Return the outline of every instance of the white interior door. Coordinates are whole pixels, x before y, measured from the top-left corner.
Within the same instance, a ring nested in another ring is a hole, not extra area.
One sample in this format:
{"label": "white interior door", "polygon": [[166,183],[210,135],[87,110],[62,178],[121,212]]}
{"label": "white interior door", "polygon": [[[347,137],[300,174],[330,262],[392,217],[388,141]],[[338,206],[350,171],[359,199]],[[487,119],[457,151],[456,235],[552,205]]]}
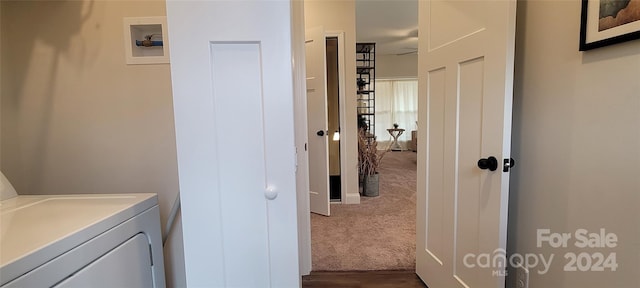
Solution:
{"label": "white interior door", "polygon": [[326,68],[326,43],[324,30],[321,26],[306,30],[305,48],[306,47],[307,100],[309,175],[310,210],[314,213],[330,216],[329,172],[328,141],[327,91]]}
{"label": "white interior door", "polygon": [[287,1],[194,1],[168,0],[167,10],[176,133],[184,244],[186,280],[189,287],[299,287],[299,279],[296,202],[294,131],[291,24],[291,3]]}
{"label": "white interior door", "polygon": [[[516,1],[444,1],[419,1],[420,36],[419,53],[419,104],[420,114],[417,214],[417,273],[430,288],[473,287],[504,287],[504,267],[480,268],[476,261],[481,254],[504,255],[506,246],[509,172],[503,172],[503,159],[510,159],[511,113]],[[491,156],[497,158],[497,170],[480,169],[478,161]]]}

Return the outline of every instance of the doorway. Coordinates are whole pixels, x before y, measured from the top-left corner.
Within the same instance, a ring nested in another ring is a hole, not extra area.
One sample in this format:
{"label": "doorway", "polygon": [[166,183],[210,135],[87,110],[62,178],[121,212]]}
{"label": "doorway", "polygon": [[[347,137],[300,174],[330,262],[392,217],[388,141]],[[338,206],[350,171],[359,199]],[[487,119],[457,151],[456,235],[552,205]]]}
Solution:
{"label": "doorway", "polygon": [[[424,278],[429,273],[433,283],[446,283],[439,286],[450,287],[457,281],[468,287],[492,287],[487,283],[504,283],[504,273],[498,271],[497,277],[484,273],[478,278],[479,272],[468,267],[456,266],[465,255],[505,248],[508,187],[508,172],[513,163],[509,159],[509,146],[511,102],[515,2],[475,2],[470,4],[452,1],[447,3],[421,2],[421,19],[432,16],[430,20],[421,22],[422,33],[430,35],[429,41],[421,40],[420,49],[421,112],[419,123],[426,123],[428,130],[419,132],[418,149],[421,154],[419,172],[421,176],[418,185],[421,192],[418,196],[417,253],[419,258],[416,271]],[[450,19],[460,11],[468,17],[454,20],[469,20],[462,25]],[[472,15],[482,15],[478,22]],[[506,45],[487,45],[494,42]],[[497,169],[500,163],[504,163],[502,169]],[[350,253],[345,248],[342,253]]]}
{"label": "doorway", "polygon": [[329,167],[329,178],[330,202],[340,202],[342,198],[341,191],[341,186],[340,135],[340,99],[339,70],[338,66],[339,60],[338,56],[339,54],[339,42],[338,37],[326,37],[326,55],[327,87],[327,114],[329,137],[328,145]]}
{"label": "doorway", "polygon": [[344,33],[340,31],[326,31],[321,25],[305,30],[305,45],[306,97],[307,127],[309,182],[309,195],[310,211],[321,215],[330,216],[331,203],[343,203],[346,198],[345,181],[350,178],[345,176],[345,166],[348,162],[344,161],[346,143],[343,139],[342,127],[345,127],[345,111],[344,48]]}
{"label": "doorway", "polygon": [[[399,209],[388,209],[383,207],[389,207],[374,202],[382,202],[387,200],[388,194],[378,198],[368,198],[360,197],[358,190],[357,159],[357,115],[356,115],[358,104],[356,96],[357,92],[356,71],[356,36],[355,26],[349,28],[335,19],[344,19],[348,13],[354,13],[349,17],[354,18],[356,7],[349,8],[340,6],[347,2],[338,1],[331,6],[331,15],[325,15],[324,21],[316,18],[323,18],[318,15],[313,15],[307,18],[305,30],[310,31],[321,26],[327,29],[327,31],[343,31],[347,39],[344,43],[346,52],[338,55],[347,58],[345,62],[345,68],[339,68],[338,71],[345,71],[345,84],[339,86],[346,91],[344,99],[347,105],[343,105],[344,101],[339,103],[339,109],[343,113],[340,120],[348,124],[335,127],[330,124],[327,129],[330,137],[328,137],[330,144],[338,144],[344,148],[340,150],[346,152],[339,155],[340,160],[347,158],[349,160],[340,162],[343,169],[340,170],[341,183],[352,180],[354,185],[350,186],[342,185],[341,190],[342,195],[349,192],[353,192],[357,197],[357,201],[360,205],[330,205],[332,211],[330,217],[319,216],[314,214],[312,216],[311,225],[315,225],[317,218],[326,221],[334,221],[337,223],[327,224],[334,228],[339,227],[344,230],[342,232],[328,233],[318,233],[318,227],[314,226],[311,228],[314,240],[329,234],[338,235],[344,239],[336,239],[328,241],[334,246],[328,250],[336,249],[331,253],[338,257],[347,258],[355,255],[356,249],[362,256],[361,258],[351,257],[355,260],[359,259],[363,261],[354,261],[355,265],[359,263],[366,263],[375,264],[377,269],[413,269],[415,261],[408,261],[410,265],[396,266],[384,266],[384,263],[376,262],[375,259],[392,259],[398,254],[409,257],[415,254],[415,244],[399,245],[394,244],[389,246],[393,246],[396,252],[385,251],[384,247],[374,248],[368,244],[368,240],[361,241],[352,236],[372,235],[370,239],[374,239],[375,232],[368,231],[376,229],[373,227],[388,227],[392,226],[400,229],[393,233],[389,233],[388,237],[404,235],[400,228],[406,226],[406,228],[415,230],[415,224],[405,220],[415,221],[415,212],[411,212],[412,215],[394,215],[394,221],[386,221],[378,216],[386,214],[389,215],[398,212],[404,213],[410,211],[397,207]],[[415,202],[411,202],[412,195],[405,195],[396,201],[389,201],[397,204],[402,202],[404,207],[415,207]],[[309,7],[305,1],[305,9],[312,9],[316,12],[329,10],[328,8],[322,9],[317,8],[318,3],[310,3]],[[311,87],[307,86],[307,92],[314,88],[317,92],[317,84],[310,81],[316,75],[307,75],[307,83],[315,86]],[[331,46],[327,46],[327,53],[326,68],[329,69],[333,62],[330,55]],[[310,141],[318,140],[317,134],[319,127],[309,131],[309,135]],[[364,266],[342,266],[339,268],[327,268],[336,270],[345,269],[368,269]],[[415,183],[415,179],[411,180],[400,177],[388,177],[387,179],[394,178],[398,180],[403,179],[414,186],[412,189],[403,189],[415,191]],[[337,143],[332,141],[335,132],[334,128],[338,128],[340,141]],[[349,216],[356,214],[352,221],[340,217],[349,214]],[[406,238],[415,241],[415,235],[408,233]],[[351,242],[363,242],[354,246],[345,246]],[[342,197],[342,204],[349,203],[348,198]],[[326,32],[324,36],[330,38],[333,36],[331,32]],[[385,140],[388,135],[386,130],[383,130],[385,134],[380,136]],[[312,244],[312,249],[317,252],[318,246]],[[415,27],[406,28],[408,35],[410,30],[415,30]],[[381,241],[378,243],[384,245],[391,241]],[[311,115],[309,115],[309,122],[315,121]],[[323,269],[315,265],[312,270]],[[312,44],[308,41],[312,38],[306,37],[307,44]],[[335,176],[334,170],[330,172],[330,176]],[[409,159],[405,159],[411,164],[416,165]],[[393,229],[387,229],[381,232],[389,232]],[[327,75],[327,80],[329,83],[331,76]],[[375,260],[370,261],[362,260],[368,258]],[[367,211],[357,212],[360,208]],[[314,177],[314,173],[310,173],[310,178]],[[315,16],[315,21],[308,21]],[[331,118],[331,113],[327,113],[328,118]],[[310,166],[312,161],[312,155],[310,155]],[[402,225],[389,224],[391,223],[398,223]],[[315,59],[306,59],[310,61],[315,61]],[[391,176],[391,172],[384,172]],[[412,173],[415,175],[415,166]],[[355,19],[353,23],[348,25],[355,25]],[[412,64],[417,65],[416,60]],[[404,49],[403,51],[397,53],[405,53]],[[344,150],[345,144],[348,148]],[[412,127],[407,127],[408,131]],[[308,154],[312,154],[311,149]],[[394,37],[393,41],[398,40]],[[415,12],[416,8],[411,10]],[[399,173],[405,176],[405,173]],[[309,62],[306,63],[308,68]],[[387,160],[391,160],[390,156]],[[374,251],[366,251],[368,249]],[[338,182],[334,180],[333,183]],[[415,25],[417,25],[417,19]],[[391,126],[385,128],[391,128]]]}

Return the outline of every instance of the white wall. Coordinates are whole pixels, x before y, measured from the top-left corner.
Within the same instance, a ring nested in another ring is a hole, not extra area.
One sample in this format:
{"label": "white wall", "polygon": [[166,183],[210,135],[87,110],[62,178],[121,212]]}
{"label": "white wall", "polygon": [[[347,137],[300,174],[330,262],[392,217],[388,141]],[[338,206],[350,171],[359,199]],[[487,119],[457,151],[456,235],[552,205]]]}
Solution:
{"label": "white wall", "polygon": [[376,78],[380,79],[391,78],[417,78],[418,72],[418,56],[415,52],[414,54],[398,55],[376,55]]}
{"label": "white wall", "polygon": [[[584,52],[578,52],[580,13],[580,1],[518,1],[518,37],[517,46],[513,138],[513,156],[517,161],[512,173],[509,228],[509,249],[511,253],[541,253],[547,256],[556,254],[550,271],[543,276],[532,270],[529,287],[640,287],[640,159],[640,40],[634,41]],[[618,235],[618,247],[611,249],[578,249],[574,247],[575,237],[568,241],[568,249],[555,249],[545,245],[539,249],[536,244],[536,230],[540,228],[548,228],[555,232],[572,233],[581,227],[597,233],[601,227]],[[596,252],[617,253],[618,270],[614,272],[564,272],[563,267],[568,261],[563,257],[567,251],[592,253]]]}
{"label": "white wall", "polygon": [[[145,192],[158,192],[163,226],[178,191],[178,185],[170,71],[169,65],[126,65],[124,53],[123,16],[165,16],[165,1],[62,1],[58,2],[2,1],[2,70],[1,89],[2,111],[1,168],[20,194],[114,193]],[[182,243],[179,219],[165,252],[168,283],[184,283],[182,260]]]}
{"label": "white wall", "polygon": [[357,130],[356,97],[355,44],[355,0],[324,1],[322,0],[305,0],[304,4],[305,16],[305,27],[309,29],[320,26],[324,27],[325,31],[336,32],[344,32],[345,62],[345,92],[346,96],[345,103],[345,116],[346,127],[341,127],[341,142],[345,143],[346,170],[342,171],[342,175],[346,180],[346,185],[341,189],[346,189],[347,193],[346,199],[343,199],[343,203],[350,204],[354,204],[359,203],[357,161]]}

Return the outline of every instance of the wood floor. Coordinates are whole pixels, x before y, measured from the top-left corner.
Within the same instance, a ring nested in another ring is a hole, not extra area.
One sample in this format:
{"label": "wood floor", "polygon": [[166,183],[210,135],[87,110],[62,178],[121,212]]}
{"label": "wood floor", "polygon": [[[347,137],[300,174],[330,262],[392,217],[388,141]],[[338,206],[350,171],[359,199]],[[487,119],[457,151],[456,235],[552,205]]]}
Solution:
{"label": "wood floor", "polygon": [[302,285],[303,288],[406,288],[423,288],[427,287],[418,277],[414,271],[364,271],[362,272],[312,272],[311,275],[303,276]]}

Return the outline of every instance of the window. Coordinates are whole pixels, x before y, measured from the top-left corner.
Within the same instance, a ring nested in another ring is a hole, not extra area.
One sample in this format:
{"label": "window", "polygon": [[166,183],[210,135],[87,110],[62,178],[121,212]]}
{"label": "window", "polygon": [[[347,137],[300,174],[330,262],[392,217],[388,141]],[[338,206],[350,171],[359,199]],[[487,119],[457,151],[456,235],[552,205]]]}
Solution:
{"label": "window", "polygon": [[411,140],[411,130],[417,130],[417,115],[418,105],[417,101],[418,89],[418,81],[415,79],[397,79],[392,80],[376,80],[376,88],[375,86],[376,96],[375,110],[376,115],[375,126],[377,139],[380,145],[377,147],[384,149],[388,147],[392,138],[386,129],[393,128],[394,123],[398,124],[400,128],[405,129],[404,134],[397,139],[401,145],[406,149],[406,142]]}

